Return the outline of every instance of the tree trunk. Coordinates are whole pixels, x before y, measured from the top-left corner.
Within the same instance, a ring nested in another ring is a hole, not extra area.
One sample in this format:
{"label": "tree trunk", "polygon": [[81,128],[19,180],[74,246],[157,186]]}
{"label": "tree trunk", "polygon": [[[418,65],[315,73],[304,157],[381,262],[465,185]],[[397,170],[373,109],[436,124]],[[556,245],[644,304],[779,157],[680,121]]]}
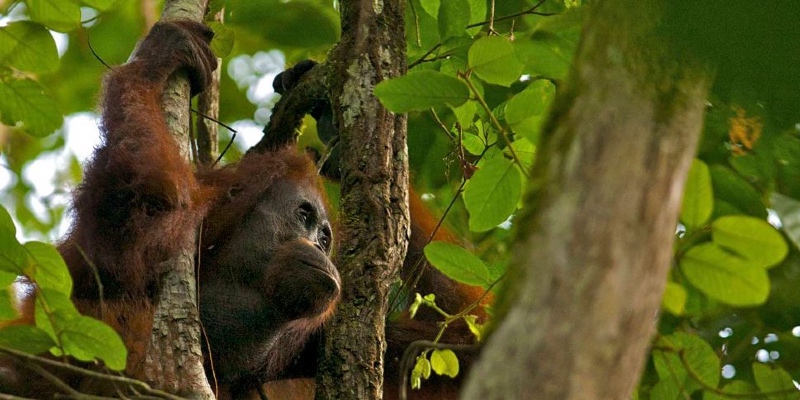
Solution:
{"label": "tree trunk", "polygon": [[[214,399],[213,395],[204,373],[201,346],[201,334],[194,269],[196,231],[186,232],[179,255],[160,266],[167,271],[162,277],[146,364],[146,381],[154,387],[191,398]],[[163,107],[167,122],[185,157],[190,159],[190,110],[189,106],[190,92],[189,84],[185,75],[177,74],[171,78],[163,98]],[[187,19],[202,21],[206,8],[206,0],[167,0],[162,15],[162,20]]]}
{"label": "tree trunk", "polygon": [[389,286],[396,277],[405,255],[409,233],[409,220],[407,183],[408,175],[405,117],[387,112],[373,95],[373,87],[382,80],[405,73],[404,1],[400,0],[386,0],[379,2],[368,0],[342,0],[340,6],[343,36],[328,60],[332,68],[330,97],[339,123],[342,175],[341,193],[342,201],[339,235],[344,239],[338,248],[337,265],[343,278],[343,298],[333,322],[327,327],[325,348],[319,368],[317,399],[380,399],[382,395],[383,356],[385,351],[384,332]]}
{"label": "tree trunk", "polygon": [[533,175],[537,184],[528,196],[525,209],[515,222],[517,230],[508,289],[498,303],[498,325],[488,340],[463,392],[466,399],[509,399],[516,398],[596,400],[628,399],[637,385],[656,323],[672,252],[672,246],[685,180],[702,126],[709,79],[701,65],[677,59],[655,35],[658,12],[665,4],[655,1],[625,0],[596,2],[588,13],[569,83],[560,91],[548,123]]}

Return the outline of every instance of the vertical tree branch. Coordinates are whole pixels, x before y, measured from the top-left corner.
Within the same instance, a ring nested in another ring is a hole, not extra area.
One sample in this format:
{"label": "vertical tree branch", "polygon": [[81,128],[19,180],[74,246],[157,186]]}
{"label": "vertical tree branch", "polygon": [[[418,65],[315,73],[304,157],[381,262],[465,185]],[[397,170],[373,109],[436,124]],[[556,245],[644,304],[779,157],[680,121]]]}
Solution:
{"label": "vertical tree branch", "polygon": [[393,114],[384,109],[372,93],[377,82],[405,73],[404,1],[398,0],[346,0],[341,2],[342,38],[328,59],[332,68],[330,97],[339,123],[342,175],[341,241],[337,261],[343,280],[343,300],[333,321],[326,330],[326,343],[319,370],[317,398],[381,399],[383,390],[382,386],[383,356],[385,349],[384,332],[389,286],[394,279],[405,255],[409,233],[409,220],[407,183],[408,179],[405,116]]}
{"label": "vertical tree branch", "polygon": [[516,221],[517,231],[508,288],[498,305],[499,325],[489,339],[464,391],[467,399],[498,399],[519,398],[592,400],[629,398],[639,379],[656,322],[672,254],[672,244],[685,181],[703,122],[709,77],[698,64],[679,59],[656,35],[658,13],[666,4],[660,1],[627,0],[595,3],[587,17],[571,77],[559,96],[545,131],[534,171],[537,186],[525,202],[530,205]]}
{"label": "vertical tree branch", "polygon": [[[166,272],[162,277],[146,364],[146,379],[152,386],[193,398],[213,399],[213,395],[207,382],[203,368],[203,359],[200,341],[201,337],[194,268],[196,232],[192,230],[186,233],[182,241],[182,251],[162,266]],[[171,78],[163,96],[163,109],[171,132],[179,144],[183,157],[190,158],[190,110],[189,105],[190,93],[189,82],[182,71]],[[206,8],[207,0],[167,0],[161,20],[187,19],[202,21]]]}

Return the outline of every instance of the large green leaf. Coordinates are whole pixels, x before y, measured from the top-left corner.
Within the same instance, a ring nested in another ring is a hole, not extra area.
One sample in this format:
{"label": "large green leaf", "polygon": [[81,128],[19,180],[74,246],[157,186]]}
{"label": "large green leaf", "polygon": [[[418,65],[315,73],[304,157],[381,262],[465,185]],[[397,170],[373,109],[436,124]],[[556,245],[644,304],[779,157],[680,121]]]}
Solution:
{"label": "large green leaf", "polygon": [[104,11],[109,9],[116,4],[119,0],[81,0],[81,3],[88,6],[96,9],[100,11]]}
{"label": "large green leaf", "polygon": [[768,297],[770,285],[766,270],[762,267],[725,250],[713,243],[704,243],[693,247],[684,254],[680,261],[680,270],[693,285],[710,297],[725,303],[736,306],[752,306],[762,304]]}
{"label": "large green leaf", "polygon": [[550,81],[544,80],[538,80],[533,82],[524,90],[516,94],[508,100],[505,106],[505,117],[506,121],[513,130],[527,139],[532,143],[538,143],[540,128],[555,94],[555,87]]}
{"label": "large green leaf", "polygon": [[712,239],[716,244],[736,253],[755,264],[765,267],[776,265],[785,258],[788,252],[788,247],[782,235],[773,227],[765,221],[757,218],[746,216],[726,216],[715,220],[712,224]]}
{"label": "large green leaf", "polygon": [[441,2],[438,11],[438,24],[440,39],[444,41],[451,37],[461,36],[465,34],[467,26],[470,20],[470,4],[465,0],[448,0]]}
{"label": "large green leaf", "polygon": [[689,172],[685,187],[680,217],[680,221],[690,230],[694,230],[700,227],[708,221],[712,213],[714,204],[713,193],[710,174],[707,165],[702,161],[695,159]]}
{"label": "large green leaf", "polygon": [[91,361],[97,358],[103,360],[106,366],[115,371],[125,370],[127,355],[127,350],[120,336],[109,326],[93,318],[82,316],[72,320],[63,330],[61,336],[65,352],[81,361]]}
{"label": "large green leaf", "polygon": [[455,107],[462,105],[469,99],[469,89],[463,82],[456,78],[436,71],[423,70],[410,72],[407,75],[381,82],[375,87],[375,94],[386,108],[394,112],[400,113],[414,110],[419,111],[426,110],[432,107],[448,106]]}
{"label": "large green leaf", "polygon": [[470,215],[469,220],[470,231],[478,232],[489,230],[506,221],[515,210],[521,197],[522,189],[522,175],[518,167],[511,161],[498,154],[479,164],[479,168],[466,184],[463,196],[464,203]]}
{"label": "large green leaf", "polygon": [[61,32],[69,32],[81,26],[81,15],[80,8],[77,2],[72,0],[26,0],[28,7],[28,12],[31,20],[41,23],[53,30]]}
{"label": "large green leaf", "polygon": [[[703,400],[729,400],[735,397],[724,395],[727,394],[750,394],[757,393],[758,389],[751,384],[747,382],[739,380],[735,380],[722,387],[721,390],[724,394],[720,394],[710,391],[704,391]],[[753,396],[757,398],[758,396]]]}
{"label": "large green leaf", "polygon": [[22,70],[36,73],[49,72],[57,69],[59,62],[58,54],[53,37],[46,28],[39,24],[28,21],[19,21],[0,28],[0,63]]}
{"label": "large green leaf", "polygon": [[[766,208],[757,190],[744,178],[732,170],[721,165],[712,165],[709,169],[715,198],[723,200],[745,213],[757,217],[766,218],[767,214]],[[716,209],[716,215],[721,215]]]}
{"label": "large green leaf", "polygon": [[[656,347],[672,349],[670,350],[654,350],[652,354],[655,368],[658,375],[662,380],[671,382],[691,393],[705,386],[717,387],[720,377],[720,361],[715,352],[707,342],[697,336],[681,332],[677,332],[671,335],[660,338],[656,343]],[[696,378],[700,379],[703,384],[697,383]],[[687,367],[691,370],[687,372]]]}
{"label": "large green leaf", "polygon": [[687,293],[685,288],[680,284],[673,282],[667,282],[662,300],[662,307],[667,311],[674,315],[680,316],[684,313],[687,299]]}
{"label": "large green leaf", "polygon": [[453,351],[449,349],[436,349],[431,352],[430,360],[433,371],[440,375],[445,375],[453,378],[457,376],[459,372],[459,362],[457,357]]}
{"label": "large green leaf", "polygon": [[72,280],[66,265],[61,256],[54,246],[45,243],[33,241],[25,244],[25,248],[29,255],[30,264],[24,273],[32,279],[39,287],[44,288],[52,289],[62,293],[67,296],[71,296],[72,284]]}
{"label": "large green leaf", "polygon": [[487,36],[478,40],[470,47],[468,55],[468,64],[472,71],[479,77],[489,83],[507,86],[520,79],[522,68],[522,64],[518,61],[512,44],[510,40],[499,36]]}
{"label": "large green leaf", "polygon": [[486,287],[491,284],[488,268],[483,261],[474,255],[468,252],[462,247],[450,243],[435,241],[427,245],[424,249],[425,255],[429,262],[440,271],[449,277],[459,282],[477,286]]}
{"label": "large green leaf", "polygon": [[24,247],[16,240],[16,229],[12,219],[4,207],[0,207],[0,286],[5,286],[12,282],[16,277],[22,273],[27,261],[27,254]]}
{"label": "large green leaf", "polygon": [[0,346],[6,347],[32,354],[40,354],[46,352],[56,344],[54,342],[46,332],[32,325],[19,325],[17,326],[8,326],[0,329]]}
{"label": "large green leaf", "polygon": [[752,363],[753,375],[758,386],[763,392],[774,393],[767,398],[770,400],[795,400],[800,397],[800,393],[793,383],[792,377],[784,370],[777,366],[772,366],[760,363]]}
{"label": "large green leaf", "polygon": [[42,137],[49,135],[61,126],[63,118],[54,99],[46,94],[44,88],[34,81],[27,79],[0,79],[0,122],[7,125],[20,127],[32,135]]}

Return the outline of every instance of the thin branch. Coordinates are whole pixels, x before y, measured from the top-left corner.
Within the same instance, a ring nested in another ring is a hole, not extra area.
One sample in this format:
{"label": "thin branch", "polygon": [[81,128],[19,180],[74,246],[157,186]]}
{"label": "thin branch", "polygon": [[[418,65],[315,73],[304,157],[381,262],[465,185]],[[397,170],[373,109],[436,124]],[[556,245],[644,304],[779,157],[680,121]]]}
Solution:
{"label": "thin branch", "polygon": [[540,0],[540,1],[528,9],[520,12],[479,22],[468,25],[467,28],[471,28],[489,24],[495,22],[497,22],[518,17],[525,15],[529,15],[552,16],[558,13],[547,13],[534,11],[538,8],[546,1],[544,0]]}

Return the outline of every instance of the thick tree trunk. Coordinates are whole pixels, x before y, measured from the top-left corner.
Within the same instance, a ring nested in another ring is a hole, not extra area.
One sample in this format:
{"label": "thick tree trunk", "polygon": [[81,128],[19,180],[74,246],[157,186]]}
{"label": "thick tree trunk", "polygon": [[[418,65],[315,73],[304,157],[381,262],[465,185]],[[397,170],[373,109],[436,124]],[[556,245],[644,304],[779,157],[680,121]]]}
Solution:
{"label": "thick tree trunk", "polygon": [[[201,346],[201,334],[194,269],[196,231],[189,231],[183,241],[183,249],[178,255],[161,266],[166,272],[162,277],[157,308],[154,316],[153,331],[147,354],[146,371],[146,381],[154,387],[195,399],[210,399],[214,398],[204,373]],[[188,79],[184,76],[175,75],[171,78],[163,98],[164,112],[171,132],[179,143],[183,155],[189,159],[191,154],[189,143],[190,111],[189,105],[190,93]],[[202,21],[206,8],[207,0],[167,0],[162,15],[162,20],[187,19]]]}
{"label": "thick tree trunk", "polygon": [[664,4],[655,1],[625,0],[596,2],[589,13],[570,80],[557,99],[533,174],[538,184],[526,199],[528,207],[516,221],[517,233],[508,290],[498,304],[499,324],[487,342],[480,360],[472,372],[463,396],[468,399],[508,399],[517,398],[595,400],[629,399],[639,379],[654,329],[672,253],[672,246],[684,183],[702,126],[709,78],[698,65],[678,60],[654,37],[658,11]]}
{"label": "thick tree trunk", "polygon": [[374,86],[382,80],[400,75],[406,71],[403,0],[343,0],[340,4],[343,36],[328,60],[331,66],[331,97],[340,132],[342,176],[341,192],[342,202],[339,235],[344,239],[339,246],[337,264],[343,278],[343,298],[333,322],[327,327],[325,348],[319,369],[317,399],[378,399],[382,397],[383,356],[385,349],[384,332],[389,286],[394,279],[405,255],[409,233],[409,220],[407,184],[408,177],[405,117],[387,112],[372,94]]}

